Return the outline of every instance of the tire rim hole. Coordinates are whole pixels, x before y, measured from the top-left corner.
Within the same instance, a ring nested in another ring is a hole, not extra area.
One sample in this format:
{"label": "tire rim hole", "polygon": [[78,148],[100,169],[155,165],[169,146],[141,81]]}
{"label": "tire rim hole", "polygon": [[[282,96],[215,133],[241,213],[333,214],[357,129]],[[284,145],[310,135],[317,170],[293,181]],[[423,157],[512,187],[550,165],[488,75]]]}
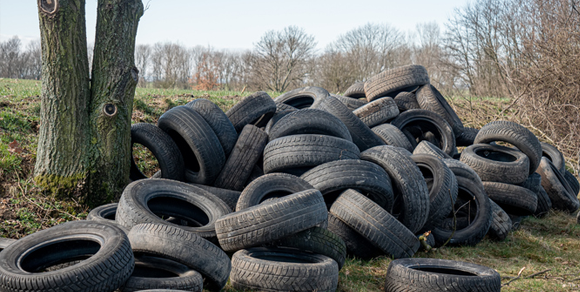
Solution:
{"label": "tire rim hole", "polygon": [[89,258],[100,250],[101,244],[95,241],[88,239],[66,239],[64,240],[56,241],[33,249],[33,250],[23,256],[19,264],[23,270],[32,273],[37,273],[39,272],[57,270],[71,266]]}
{"label": "tire rim hole", "polygon": [[479,275],[465,271],[450,268],[446,268],[436,267],[438,268],[432,267],[415,267],[412,269],[416,270],[430,273],[445,274],[450,275],[471,276],[477,277]]}
{"label": "tire rim hole", "polygon": [[210,221],[208,215],[200,208],[186,201],[177,198],[167,197],[157,197],[148,201],[147,204],[150,210],[160,218],[176,225],[192,227],[201,227],[207,225]]}

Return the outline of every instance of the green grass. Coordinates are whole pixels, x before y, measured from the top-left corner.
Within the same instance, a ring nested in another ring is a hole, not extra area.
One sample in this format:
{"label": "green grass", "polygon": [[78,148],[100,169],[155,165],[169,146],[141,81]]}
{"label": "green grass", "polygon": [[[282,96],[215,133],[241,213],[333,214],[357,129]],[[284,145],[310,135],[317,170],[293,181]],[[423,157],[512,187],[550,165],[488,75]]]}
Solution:
{"label": "green grass", "polygon": [[[73,201],[59,200],[44,196],[39,192],[31,178],[36,153],[40,105],[40,83],[36,81],[0,79],[0,222],[0,236],[18,238],[65,221],[83,219],[88,211],[87,207]],[[498,271],[503,278],[502,283],[506,283],[522,269],[521,278],[504,287],[502,291],[578,291],[580,283],[580,227],[573,216],[552,211],[547,217],[540,219],[530,217],[522,221],[521,229],[511,233],[504,242],[495,242],[486,238],[475,247],[446,247],[428,252],[418,252],[414,257],[430,257],[466,261],[491,267]],[[183,105],[196,98],[207,98],[226,110],[252,92],[204,91],[169,89],[137,88],[133,111],[133,123],[142,122],[155,123],[163,113],[174,106]],[[349,258],[340,273],[338,291],[381,291],[390,259],[385,256],[368,261]],[[467,126],[480,127],[491,120],[511,117],[516,109],[508,109],[511,100],[499,98],[474,98],[454,97],[451,103]],[[157,164],[148,150],[139,146],[135,148],[138,167],[150,175],[156,171]],[[20,153],[11,153],[7,144],[16,140],[24,151]],[[528,280],[524,277],[550,269],[550,271]],[[228,284],[224,291],[237,291]],[[278,94],[269,93],[273,98]]]}

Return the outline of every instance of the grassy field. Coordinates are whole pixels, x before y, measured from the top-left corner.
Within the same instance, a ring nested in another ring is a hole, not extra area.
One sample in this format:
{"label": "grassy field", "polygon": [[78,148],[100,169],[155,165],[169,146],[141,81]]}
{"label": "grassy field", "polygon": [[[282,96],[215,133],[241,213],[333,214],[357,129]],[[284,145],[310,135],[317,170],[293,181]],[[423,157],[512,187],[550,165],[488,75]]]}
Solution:
{"label": "grassy field", "polygon": [[[45,196],[39,192],[31,178],[36,152],[40,105],[40,82],[25,80],[0,79],[0,221],[0,236],[18,238],[65,221],[83,219],[89,210],[85,206],[74,201],[58,200]],[[504,284],[503,291],[580,291],[580,227],[573,216],[552,211],[547,217],[540,219],[530,217],[523,220],[520,229],[511,233],[504,242],[495,242],[486,238],[475,247],[464,247],[458,248],[446,247],[428,252],[419,252],[414,257],[431,257],[467,261],[492,267],[500,273]],[[252,93],[182,90],[148,89],[137,88],[134,105],[133,122],[155,123],[160,115],[171,107],[184,104],[195,98],[207,98],[218,104],[222,109],[227,110],[243,97]],[[340,272],[339,291],[381,291],[390,259],[385,256],[368,261],[350,258]],[[450,101],[466,125],[478,128],[490,121],[500,119],[511,119],[513,114],[509,99],[475,99],[459,97]],[[137,149],[141,167],[153,173],[155,166],[146,149]],[[236,291],[228,284],[225,291]]]}

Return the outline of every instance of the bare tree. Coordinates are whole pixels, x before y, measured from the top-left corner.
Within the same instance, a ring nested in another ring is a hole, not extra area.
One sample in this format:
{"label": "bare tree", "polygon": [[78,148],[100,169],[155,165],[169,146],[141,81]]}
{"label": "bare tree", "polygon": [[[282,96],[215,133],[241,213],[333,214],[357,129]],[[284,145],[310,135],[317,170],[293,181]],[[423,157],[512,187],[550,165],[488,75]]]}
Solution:
{"label": "bare tree", "polygon": [[135,60],[136,66],[140,72],[140,78],[138,86],[145,87],[147,81],[149,76],[148,71],[150,63],[151,53],[151,46],[147,44],[143,45],[137,45],[135,51]]}
{"label": "bare tree", "polygon": [[21,46],[21,41],[16,35],[14,37],[4,42],[0,43],[0,77],[9,78],[19,78],[18,74],[19,68],[19,61]]}
{"label": "bare tree", "polygon": [[157,43],[153,45],[151,59],[152,67],[151,78],[155,85],[156,86],[164,88],[186,88],[191,74],[191,63],[190,52],[184,47],[176,43],[166,42],[168,43]]}

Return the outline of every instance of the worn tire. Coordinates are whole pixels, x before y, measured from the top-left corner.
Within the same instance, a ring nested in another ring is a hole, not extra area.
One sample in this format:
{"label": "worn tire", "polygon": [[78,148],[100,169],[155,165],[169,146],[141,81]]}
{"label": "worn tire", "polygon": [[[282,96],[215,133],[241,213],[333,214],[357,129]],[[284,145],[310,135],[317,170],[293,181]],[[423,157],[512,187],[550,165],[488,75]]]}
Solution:
{"label": "worn tire", "polygon": [[238,133],[241,132],[245,125],[262,123],[265,125],[274,114],[276,111],[276,103],[266,92],[260,91],[244,98],[227,111],[226,114],[229,119]]}
{"label": "worn tire", "polygon": [[231,264],[228,255],[214,244],[192,232],[187,231],[180,228],[163,224],[157,224],[147,223],[137,225],[132,228],[128,235],[133,251],[139,254],[146,254],[163,257],[178,262],[191,268],[202,274],[208,282],[207,289],[220,291],[227,282],[231,268]]}
{"label": "worn tire", "polygon": [[426,68],[420,65],[408,65],[386,70],[372,77],[366,81],[364,86],[366,97],[369,102],[384,96],[388,96],[398,91],[402,91],[408,88],[423,85],[430,83],[429,77]]}
{"label": "worn tire", "polygon": [[456,137],[461,136],[464,130],[463,124],[461,120],[456,113],[443,96],[434,86],[430,84],[426,84],[420,88],[416,93],[416,97],[417,101],[422,109],[428,110],[436,113],[442,117],[451,127]]}
{"label": "worn tire", "polygon": [[142,291],[145,289],[162,288],[185,289],[183,291],[196,291],[201,292],[203,285],[203,278],[197,271],[193,270],[186,266],[175,261],[163,258],[143,255],[135,258],[135,268],[133,273],[120,290],[124,292]]}
{"label": "worn tire", "polygon": [[452,157],[448,155],[448,154],[444,152],[436,146],[428,141],[424,140],[425,141],[422,141],[417,145],[413,151],[413,154],[425,154],[429,155],[434,156],[440,159],[451,159]]}
{"label": "worn tire", "polygon": [[271,127],[269,133],[269,141],[282,137],[287,136],[305,134],[315,134],[331,136],[344,139],[349,141],[353,141],[351,135],[348,129],[340,119],[329,113],[321,110],[313,109],[304,109],[298,111],[292,112],[280,119],[278,123]]}
{"label": "worn tire", "polygon": [[529,174],[535,172],[539,165],[542,154],[542,148],[540,142],[534,134],[526,128],[516,123],[508,121],[495,121],[487,124],[480,129],[474,141],[474,144],[483,143],[489,143],[497,141],[507,142],[515,146],[529,158]]}
{"label": "worn tire", "polygon": [[379,146],[367,150],[361,153],[361,159],[375,163],[384,169],[388,174],[391,179],[394,196],[394,208],[392,214],[408,228],[414,233],[419,232],[426,222],[429,214],[429,190],[420,170],[411,158],[397,149],[405,150],[401,148],[390,146]]}
{"label": "worn tire", "polygon": [[483,185],[488,197],[496,203],[509,214],[520,216],[524,216],[533,215],[537,207],[537,195],[532,191],[520,186],[510,184],[495,182],[483,182]]}
{"label": "worn tire", "polygon": [[149,149],[157,160],[162,173],[163,178],[183,181],[185,172],[184,160],[177,145],[168,134],[153,124],[139,123],[131,125],[131,158],[130,179],[134,181],[140,179],[148,178],[138,169],[133,156],[133,144],[140,144]]}
{"label": "worn tire", "polygon": [[540,189],[538,193],[536,193],[538,197],[538,204],[535,212],[534,213],[534,217],[540,218],[543,217],[549,213],[549,212],[552,208],[552,203],[550,198],[542,186]]}
{"label": "worn tire", "polygon": [[328,230],[332,232],[341,238],[345,243],[348,254],[359,258],[367,260],[380,256],[384,254],[380,249],[369,242],[368,240],[330,213],[328,215]]}
{"label": "worn tire", "polygon": [[226,251],[234,251],[271,242],[313,227],[327,220],[327,213],[323,198],[319,191],[313,189],[300,192],[274,200],[270,201],[221,217],[216,223],[216,229],[220,245]]}
{"label": "worn tire", "polygon": [[395,258],[412,257],[419,250],[420,243],[415,235],[387,211],[363,195],[351,189],[349,189],[341,194],[332,205],[329,212],[352,228],[368,240],[374,245],[382,250],[386,254]]}
{"label": "worn tire", "polygon": [[269,142],[264,149],[263,158],[264,173],[281,172],[285,172],[299,175],[316,166],[331,161],[346,159],[358,159],[360,152],[357,146],[348,140],[330,136],[309,134],[302,134],[282,137]]}
{"label": "worn tire", "polygon": [[390,124],[383,124],[373,127],[371,130],[388,145],[399,147],[403,148],[410,152],[413,152],[413,147],[403,132],[396,127]]}
{"label": "worn tire", "polygon": [[0,237],[0,251],[1,251],[7,247],[11,244],[17,241],[16,239],[6,238]]}
{"label": "worn tire", "polygon": [[318,103],[323,99],[329,96],[329,92],[325,89],[320,87],[310,86],[295,89],[285,93],[275,98],[274,101],[286,104],[298,109],[303,109],[311,107],[314,104]]}
{"label": "worn tire", "polygon": [[490,200],[492,211],[492,222],[489,229],[488,234],[489,237],[494,240],[501,241],[505,240],[512,228],[512,222],[508,214],[497,204],[492,200]]}
{"label": "worn tire", "polygon": [[338,265],[334,260],[326,256],[322,255],[307,253],[291,249],[267,248],[253,248],[236,252],[232,257],[232,271],[230,281],[235,289],[243,290],[262,291],[335,291],[338,285]]}
{"label": "worn tire", "polygon": [[393,119],[394,118],[399,115],[399,110],[395,102],[391,97],[385,97],[366,104],[360,107],[353,111],[353,112],[363,123],[369,127],[373,127]]}
{"label": "worn tire", "polygon": [[366,97],[364,89],[364,86],[365,82],[357,82],[348,87],[344,93],[345,98],[346,97],[355,98],[361,98]]}
{"label": "worn tire", "polygon": [[[0,290],[17,292],[32,291],[113,291],[118,288],[130,277],[134,267],[134,258],[129,241],[123,230],[113,224],[83,220],[67,222],[29,235],[6,247],[0,254]],[[75,262],[81,259],[78,263],[54,270],[46,269],[64,263]]]}
{"label": "worn tire", "polygon": [[395,103],[396,103],[400,113],[402,113],[409,110],[416,109],[421,109],[417,101],[415,93],[402,91],[404,92],[402,92],[398,93],[394,98]]}
{"label": "worn tire", "polygon": [[199,98],[187,103],[186,106],[193,109],[202,116],[215,133],[223,148],[225,155],[229,156],[238,138],[238,135],[235,128],[225,113],[214,103],[207,99]]}
{"label": "worn tire", "polygon": [[479,131],[478,129],[468,127],[464,127],[463,131],[460,135],[456,136],[456,146],[460,147],[458,146],[466,147],[474,144],[475,137],[476,137]]}
{"label": "worn tire", "polygon": [[470,263],[440,259],[424,258],[413,258],[411,259],[405,259],[395,260],[390,263],[387,272],[387,276],[385,284],[385,292],[412,291],[422,292],[433,291],[455,291],[459,292],[468,291],[499,292],[501,288],[501,281],[500,274],[493,269],[486,267]]}
{"label": "worn tire", "polygon": [[235,210],[240,211],[259,204],[264,201],[271,198],[277,198],[314,188],[314,187],[301,178],[290,174],[282,173],[272,173],[261,176],[247,186],[242,192],[237,203]]}
{"label": "worn tire", "polygon": [[482,181],[490,181],[507,183],[512,184],[521,184],[529,177],[529,159],[524,153],[514,149],[497,145],[485,144],[474,144],[464,149],[461,154],[460,161],[466,164],[470,167],[478,174]]}
{"label": "worn tire", "polygon": [[580,203],[576,195],[573,194],[573,191],[566,179],[552,163],[552,162],[545,157],[543,157],[537,171],[542,177],[542,186],[547,193],[552,203],[552,208],[571,213],[579,209]]}
{"label": "worn tire", "polygon": [[197,184],[191,184],[194,186],[205,190],[214,195],[226,203],[226,204],[232,211],[236,209],[236,205],[241,194],[241,192],[239,191],[225,189],[209,186]]}
{"label": "worn tire", "polygon": [[[204,184],[209,184],[213,182],[219,173],[226,160],[225,154],[218,138],[202,116],[198,114],[195,110],[185,106],[179,106],[171,109],[163,114],[158,121],[158,127],[169,134],[178,147],[183,157],[185,165],[185,179],[189,182]],[[160,175],[164,176],[163,171]]]}
{"label": "worn tire", "polygon": [[366,98],[364,99],[360,99],[347,97],[339,95],[333,94],[329,94],[338,100],[342,103],[349,109],[353,111],[367,104]]}
{"label": "worn tire", "polygon": [[404,133],[408,132],[407,137],[414,148],[421,141],[430,139],[427,135],[432,135],[439,142],[434,144],[444,152],[451,156],[455,154],[457,150],[455,143],[455,137],[452,129],[446,121],[434,112],[423,110],[408,110],[398,116],[398,117],[391,121],[391,124],[397,127]]}
{"label": "worn tire", "polygon": [[577,196],[580,191],[580,183],[579,183],[577,178],[570,172],[567,170],[566,169],[564,173],[564,177],[568,183],[572,191],[572,195],[573,195]]}

